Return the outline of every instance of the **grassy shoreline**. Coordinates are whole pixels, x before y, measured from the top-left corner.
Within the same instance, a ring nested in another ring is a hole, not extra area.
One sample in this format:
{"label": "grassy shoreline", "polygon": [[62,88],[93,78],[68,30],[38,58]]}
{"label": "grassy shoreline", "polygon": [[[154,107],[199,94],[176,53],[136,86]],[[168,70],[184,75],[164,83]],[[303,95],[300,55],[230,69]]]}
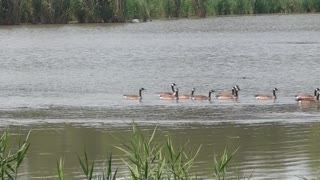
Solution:
{"label": "grassy shoreline", "polygon": [[10,25],[23,23],[42,24],[65,24],[71,21],[82,23],[109,23],[126,22],[132,19],[140,19],[144,21],[163,18],[169,19],[174,18],[181,18],[200,17],[202,18],[219,15],[236,15],[259,14],[270,14],[279,13],[283,14],[300,13],[315,13],[320,12],[320,0],[22,0],[18,1],[14,0],[2,0],[0,4],[0,24]]}
{"label": "grassy shoreline", "polygon": [[[241,14],[224,15],[220,15],[208,16],[205,18],[198,17],[196,16],[186,18],[180,17],[182,18],[162,18],[152,19],[151,24],[152,22],[153,21],[168,21],[187,20],[197,20],[215,18],[226,18],[231,17],[229,18],[236,17],[250,17],[269,16],[283,16],[298,15],[296,16],[303,15],[320,15],[320,13],[274,13],[270,14],[245,14],[239,15]],[[72,21],[65,23],[46,24],[42,23],[23,23],[12,25],[6,25],[0,24],[0,27],[9,26],[44,26],[53,25],[51,26],[60,25],[87,25],[94,24],[101,25],[124,24],[131,23],[131,20],[126,20],[125,22],[109,23],[94,22],[88,23],[81,23],[74,21]],[[141,21],[138,23],[146,23],[139,19]],[[150,23],[148,20],[147,23]]]}

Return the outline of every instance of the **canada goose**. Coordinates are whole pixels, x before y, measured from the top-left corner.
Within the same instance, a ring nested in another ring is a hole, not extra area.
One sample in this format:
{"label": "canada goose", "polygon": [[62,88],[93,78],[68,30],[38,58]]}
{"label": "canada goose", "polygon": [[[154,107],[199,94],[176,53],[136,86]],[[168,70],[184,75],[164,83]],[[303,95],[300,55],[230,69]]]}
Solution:
{"label": "canada goose", "polygon": [[232,93],[224,93],[216,95],[216,98],[224,100],[227,99],[237,99],[238,97],[238,88],[234,87],[232,89]]}
{"label": "canada goose", "polygon": [[276,99],[277,98],[276,94],[276,90],[277,92],[278,90],[279,89],[275,88],[273,90],[273,95],[255,95],[255,98],[259,100],[267,100]]}
{"label": "canada goose", "polygon": [[164,95],[160,96],[160,99],[163,100],[178,100],[179,99],[178,92],[178,88],[176,88],[175,93],[174,91],[173,95]]}
{"label": "canada goose", "polygon": [[319,103],[320,89],[318,88],[317,88],[314,93],[315,95],[314,97],[309,95],[308,97],[308,95],[302,96],[296,96],[296,101],[303,102],[314,102],[318,101]]}
{"label": "canada goose", "polygon": [[195,88],[193,88],[191,92],[191,94],[189,94],[179,95],[179,99],[188,99],[192,98],[194,94]]}
{"label": "canada goose", "polygon": [[307,100],[316,99],[317,95],[320,90],[319,88],[316,88],[314,91],[314,95],[310,95],[306,94],[302,95],[296,95],[295,97],[297,102],[298,101],[303,100]]}
{"label": "canada goose", "polygon": [[317,105],[319,111],[320,106],[319,101],[320,93],[318,90],[316,98],[305,99],[297,100],[299,104],[300,108],[304,109],[314,107],[314,105]]}
{"label": "canada goose", "polygon": [[140,88],[139,91],[139,95],[123,95],[124,98],[130,100],[138,100],[142,99],[142,91],[146,89],[143,88]]}
{"label": "canada goose", "polygon": [[211,93],[215,91],[214,90],[210,90],[208,96],[200,95],[196,95],[191,98],[194,100],[211,100]]}
{"label": "canada goose", "polygon": [[177,84],[173,83],[171,85],[172,92],[161,92],[157,93],[159,97],[160,96],[169,95],[174,95],[175,91],[175,87],[176,85]]}

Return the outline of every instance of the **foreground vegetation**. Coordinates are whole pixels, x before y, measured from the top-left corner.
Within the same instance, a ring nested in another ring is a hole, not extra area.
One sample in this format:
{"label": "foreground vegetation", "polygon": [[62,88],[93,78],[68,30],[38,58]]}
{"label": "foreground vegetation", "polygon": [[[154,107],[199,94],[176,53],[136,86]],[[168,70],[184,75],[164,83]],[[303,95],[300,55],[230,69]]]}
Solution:
{"label": "foreground vegetation", "polygon": [[[145,136],[143,132],[135,125],[133,125],[132,130],[131,139],[129,143],[117,148],[124,152],[125,156],[122,160],[130,173],[127,178],[132,179],[197,179],[197,173],[193,171],[194,163],[196,158],[200,151],[201,147],[199,147],[194,151],[190,150],[187,143],[181,147],[175,147],[169,137],[163,142],[157,142],[154,140],[157,128],[155,128],[150,136]],[[15,151],[8,148],[8,131],[5,130],[0,140],[0,179],[7,179],[11,180],[18,179],[18,169],[26,155],[30,146],[29,139],[30,131],[23,142],[19,141],[19,145]],[[82,157],[78,156],[79,164],[85,177],[89,180],[93,179],[110,180],[116,179],[118,171],[112,164],[112,154],[106,161],[105,168],[101,172],[101,168],[96,168],[94,161],[90,161],[85,151]],[[236,151],[229,153],[226,151],[219,157],[214,155],[212,171],[212,179],[222,180],[227,178],[228,166]],[[64,180],[64,160],[61,158],[57,163],[57,176],[59,180]]]}
{"label": "foreground vegetation", "polygon": [[[193,151],[189,151],[188,142],[181,147],[176,148],[169,137],[163,142],[156,142],[154,139],[156,135],[157,128],[154,129],[151,135],[147,136],[135,125],[132,125],[131,138],[128,143],[118,147],[116,147],[126,154],[122,161],[126,166],[129,173],[126,179],[140,180],[147,179],[173,179],[178,180],[199,179],[203,179],[203,177],[198,177],[196,172],[193,169],[196,158],[200,152],[201,146]],[[9,137],[6,129],[0,139],[0,179],[12,180],[19,179],[18,170],[27,153],[30,146],[29,140],[30,132],[26,135],[25,140],[21,141],[19,137],[18,147],[11,149],[8,148]],[[112,165],[112,155],[105,161],[104,169],[96,168],[96,164],[92,161],[89,160],[86,151],[82,157],[78,156],[79,166],[83,173],[83,177],[88,180],[96,179],[99,180],[113,180],[117,179],[118,169]],[[233,153],[229,153],[225,150],[222,155],[219,156],[215,155],[212,161],[212,176],[206,178],[220,180],[230,179],[228,168],[232,159],[237,151],[236,149]],[[60,180],[64,180],[64,161],[61,157],[57,164],[57,178]],[[245,176],[232,177],[232,179],[250,179],[252,174]],[[307,178],[301,177],[297,177],[300,179],[307,180]]]}
{"label": "foreground vegetation", "polygon": [[23,142],[19,141],[17,150],[13,151],[8,148],[9,137],[8,136],[8,131],[6,130],[3,134],[0,139],[0,179],[4,180],[5,179],[11,180],[16,179],[17,179],[18,175],[18,169],[26,155],[27,152],[30,146],[30,144],[28,141],[30,133],[30,131]]}
{"label": "foreground vegetation", "polygon": [[297,13],[320,12],[320,0],[0,0],[0,24],[40,23],[67,23],[71,21],[82,23],[111,22],[123,22],[135,18],[146,20],[153,18],[176,18],[183,17],[185,18],[194,16],[199,17],[203,17],[215,15],[246,14],[277,13]]}

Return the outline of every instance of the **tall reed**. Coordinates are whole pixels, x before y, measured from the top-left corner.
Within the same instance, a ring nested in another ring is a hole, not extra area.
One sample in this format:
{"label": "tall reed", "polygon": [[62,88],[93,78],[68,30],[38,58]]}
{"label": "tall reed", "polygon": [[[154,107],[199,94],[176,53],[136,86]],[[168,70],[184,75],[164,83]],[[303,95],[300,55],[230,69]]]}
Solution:
{"label": "tall reed", "polygon": [[193,164],[195,159],[200,151],[200,146],[195,153],[190,153],[190,154],[185,151],[185,145],[180,148],[175,148],[170,138],[167,138],[166,143],[158,143],[154,142],[154,138],[156,133],[157,128],[155,128],[152,134],[149,138],[145,137],[139,128],[135,125],[133,125],[131,138],[129,145],[124,145],[124,147],[117,147],[126,154],[127,160],[123,158],[123,161],[129,169],[131,175],[131,179],[190,179],[195,176],[190,175]]}
{"label": "tall reed", "polygon": [[60,158],[60,159],[57,163],[58,178],[59,180],[63,180],[64,179],[64,175],[63,170],[64,162],[62,158]]}
{"label": "tall reed", "polygon": [[[112,166],[112,154],[111,154],[106,162],[106,166],[105,169],[102,170],[102,173],[96,172],[95,167],[94,169],[95,165],[94,160],[90,165],[86,151],[84,152],[84,156],[83,160],[82,158],[78,156],[79,163],[86,179],[89,180],[94,180],[92,179],[99,180],[115,180],[117,176],[118,169],[116,169],[113,173]],[[60,159],[57,163],[57,167],[58,179],[60,180],[64,180],[64,175],[63,170],[64,162],[62,158],[60,158]]]}
{"label": "tall reed", "polygon": [[131,179],[147,179],[148,177],[152,178],[161,179],[165,174],[164,170],[165,166],[165,162],[163,158],[162,149],[163,147],[159,144],[154,144],[153,140],[154,140],[155,133],[157,128],[155,128],[150,138],[146,139],[146,138],[141,132],[136,125],[133,125],[132,130],[132,138],[129,143],[129,145],[124,145],[124,149],[123,147],[117,147],[126,154],[128,160],[123,160],[123,161],[129,169],[131,174]]}
{"label": "tall reed", "polygon": [[31,131],[29,131],[25,138],[25,139],[22,143],[21,141],[20,134],[19,136],[19,140],[18,147],[16,151],[14,151],[8,147],[9,136],[8,135],[8,130],[5,130],[2,135],[0,139],[0,179],[5,179],[10,180],[17,179],[18,175],[18,170],[27,153],[30,146],[30,143],[28,142]]}
{"label": "tall reed", "polygon": [[221,155],[220,159],[217,159],[216,154],[214,157],[214,169],[213,174],[216,180],[224,180],[226,177],[227,170],[229,162],[230,162],[234,155],[237,151],[236,149],[230,156],[227,151],[228,150],[224,150],[223,154]]}

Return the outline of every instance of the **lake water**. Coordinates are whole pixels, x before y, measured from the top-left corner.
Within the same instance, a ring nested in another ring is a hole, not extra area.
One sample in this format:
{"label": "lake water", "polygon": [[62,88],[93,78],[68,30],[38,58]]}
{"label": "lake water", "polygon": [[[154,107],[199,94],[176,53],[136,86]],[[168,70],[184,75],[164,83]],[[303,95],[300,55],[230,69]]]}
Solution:
{"label": "lake water", "polygon": [[[221,17],[201,19],[157,20],[148,23],[128,24],[41,25],[0,26],[0,126],[2,130],[8,127],[15,140],[19,131],[26,132],[32,128],[31,147],[20,171],[22,179],[56,179],[56,161],[63,156],[65,160],[65,175],[67,179],[78,179],[82,177],[77,157],[86,147],[90,159],[101,163],[111,151],[115,157],[115,166],[121,169],[119,176],[125,176],[126,171],[121,160],[122,153],[114,147],[129,142],[131,124],[134,120],[142,129],[149,130],[159,125],[159,140],[169,134],[177,145],[190,141],[190,146],[194,147],[203,146],[195,165],[195,170],[202,178],[212,179],[213,153],[221,154],[225,148],[232,151],[240,147],[230,167],[230,176],[248,174],[252,173],[253,179],[296,179],[300,176],[311,178],[320,177],[320,112],[319,104],[299,104],[293,99],[296,94],[305,93],[312,94],[314,89],[320,86],[319,70],[320,44],[320,14],[307,15],[276,15]],[[230,90],[236,83],[241,89],[238,101],[231,100],[193,101],[189,100],[169,101],[159,100],[155,92],[170,91],[170,86],[173,82],[177,84],[180,93],[190,93],[192,88],[196,88],[196,94],[208,94],[210,88],[218,92]],[[253,96],[258,93],[271,94],[274,87],[279,89],[277,101],[258,101]],[[137,94],[140,87],[146,88],[142,101],[129,101],[122,98],[123,93]]]}

